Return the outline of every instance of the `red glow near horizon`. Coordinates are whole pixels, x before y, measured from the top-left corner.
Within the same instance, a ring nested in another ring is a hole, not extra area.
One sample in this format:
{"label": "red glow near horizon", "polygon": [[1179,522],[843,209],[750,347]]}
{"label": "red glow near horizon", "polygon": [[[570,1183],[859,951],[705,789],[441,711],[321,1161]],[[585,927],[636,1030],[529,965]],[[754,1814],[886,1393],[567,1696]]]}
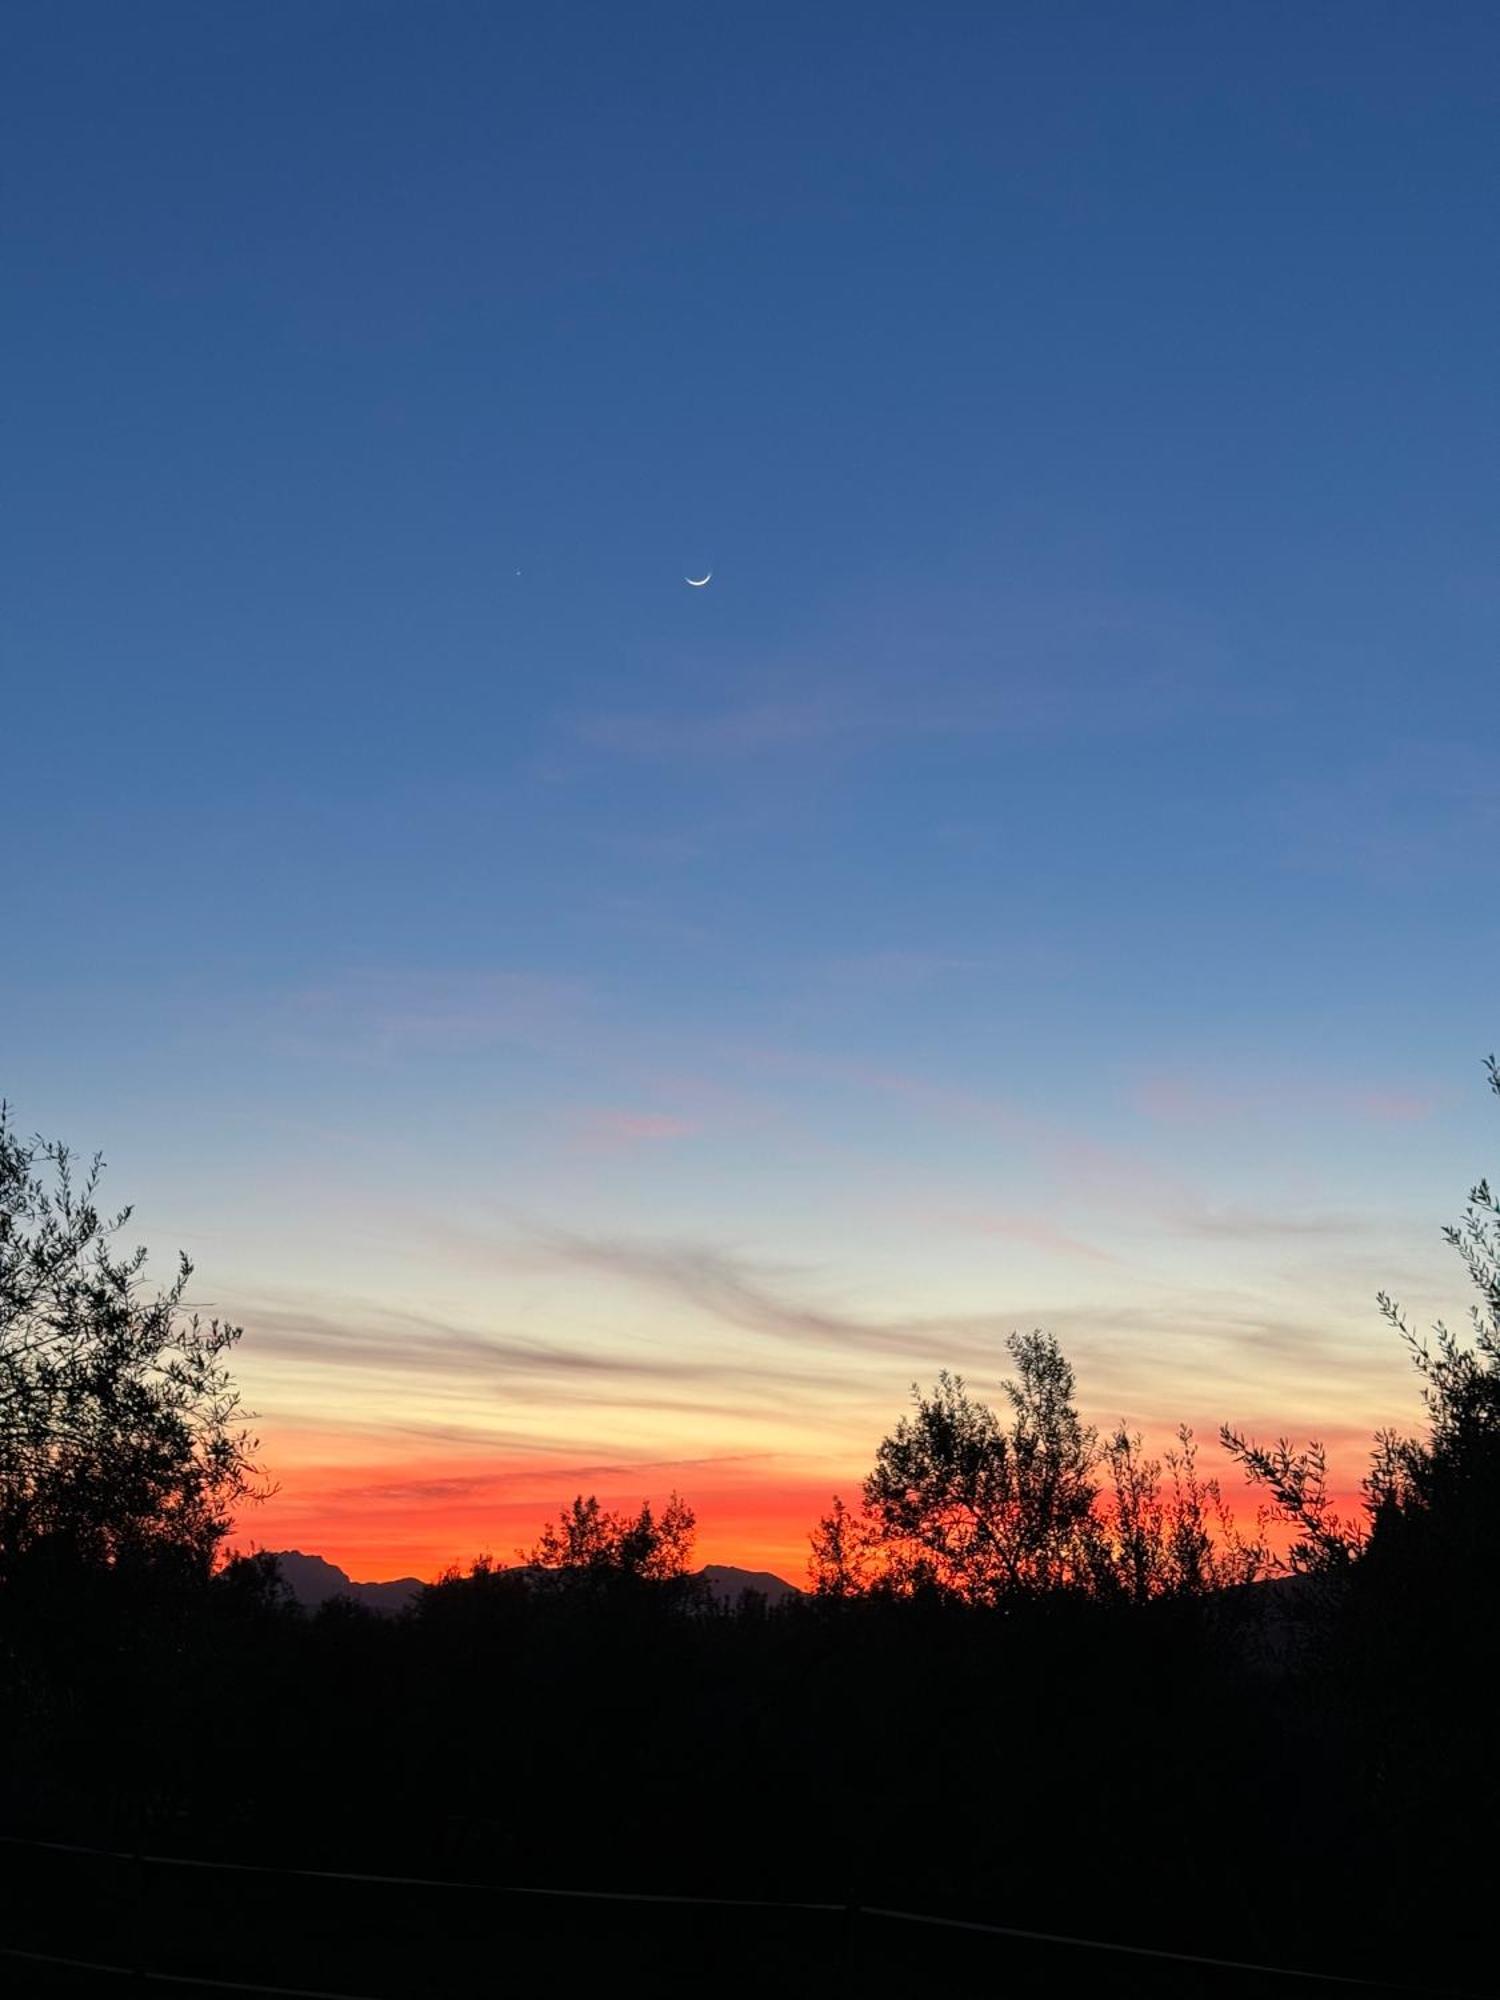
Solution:
{"label": "red glow near horizon", "polygon": [[[799,1586],[805,1582],[810,1532],[840,1490],[852,1506],[858,1502],[860,1478],[778,1478],[768,1472],[704,1461],[590,1468],[535,1462],[459,1462],[444,1458],[394,1463],[283,1463],[280,1488],[270,1500],[241,1514],[233,1544],[240,1548],[297,1549],[322,1556],[359,1582],[413,1576],[431,1582],[452,1565],[464,1570],[480,1555],[513,1564],[576,1493],[594,1494],[604,1507],[632,1512],[647,1500],[659,1508],[676,1489],[697,1514],[695,1561],[770,1571]],[[1219,1468],[1225,1498],[1247,1537],[1255,1532],[1261,1496]],[[1345,1518],[1362,1518],[1356,1466],[1341,1470],[1334,1506]],[[1269,1538],[1279,1550],[1291,1539],[1284,1530]]]}
{"label": "red glow near horizon", "polygon": [[634,1511],[647,1499],[658,1508],[675,1488],[698,1516],[694,1561],[774,1571],[795,1584],[805,1579],[809,1531],[830,1504],[832,1489],[825,1481],[724,1478],[723,1468],[686,1464],[607,1469],[586,1480],[537,1464],[458,1466],[448,1459],[420,1463],[288,1467],[280,1489],[269,1501],[240,1515],[235,1543],[240,1548],[298,1549],[323,1556],[359,1582],[412,1574],[430,1582],[452,1564],[465,1568],[481,1553],[511,1563],[536,1540],[544,1524],[580,1492],[594,1494],[605,1508]]}

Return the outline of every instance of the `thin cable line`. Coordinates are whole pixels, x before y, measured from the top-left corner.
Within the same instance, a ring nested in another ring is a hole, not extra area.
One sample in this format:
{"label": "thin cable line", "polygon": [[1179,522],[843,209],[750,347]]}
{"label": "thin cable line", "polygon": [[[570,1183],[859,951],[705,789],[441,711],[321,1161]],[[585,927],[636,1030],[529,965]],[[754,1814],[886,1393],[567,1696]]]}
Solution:
{"label": "thin cable line", "polygon": [[296,1989],[215,1978],[202,1975],[173,1973],[130,1967],[0,1945],[0,1956],[36,1964],[44,1964],[161,1984],[208,1987],[220,1990],[270,1996],[270,2000],[366,2000],[364,1996],[318,1989]]}
{"label": "thin cable line", "polygon": [[[1059,1934],[876,1906],[826,1902],[687,1896],[656,1892],[634,1892],[487,1883],[347,1871],[300,1869],[280,1864],[225,1861],[124,1851],[0,1833],[0,1843],[161,1867],[265,1875],[498,1896],[679,1907],[760,1910],[863,1917],[961,1931],[1056,1946],[1340,1986],[1372,1992],[1423,1996],[1423,2000],[1484,2000],[1462,1989],[1424,1987],[1351,1975],[1219,1958],[1156,1947]],[[351,1996],[312,1995],[307,2000],[354,2000]],[[192,1984],[184,1975],[152,1974],[156,1977]],[[241,1988],[268,1993],[289,1992],[294,1989]]]}
{"label": "thin cable line", "polygon": [[823,1914],[841,1914],[849,1907],[844,1903],[784,1901],[769,1899],[696,1897],[654,1892],[633,1892],[490,1883],[360,1872],[293,1868],[284,1864],[239,1862],[135,1852],[0,1834],[0,1843],[171,1868],[264,1874],[322,1881],[338,1881],[388,1887],[406,1887],[478,1894],[736,1909],[771,1909]]}
{"label": "thin cable line", "polygon": [[1482,2000],[1482,1996],[1467,1994],[1451,1988],[1414,1987],[1400,1982],[1373,1980],[1358,1976],[1227,1959],[1114,1941],[1090,1939],[866,1905],[860,1907],[860,1915],[871,1918],[971,1932],[1051,1945],[1141,1957],[1277,1978],[1313,1981],[1393,1994],[1411,1994],[1434,2000],[1441,1994],[1449,2000]]}

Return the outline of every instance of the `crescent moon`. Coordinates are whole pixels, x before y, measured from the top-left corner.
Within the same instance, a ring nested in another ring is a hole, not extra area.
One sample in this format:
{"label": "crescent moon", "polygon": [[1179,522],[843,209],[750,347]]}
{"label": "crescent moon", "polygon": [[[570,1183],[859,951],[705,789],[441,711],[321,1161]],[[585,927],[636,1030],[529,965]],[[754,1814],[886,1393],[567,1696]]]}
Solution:
{"label": "crescent moon", "polygon": [[700,579],[694,579],[686,576],[683,580],[692,587],[698,588],[706,586],[713,575],[711,570]]}

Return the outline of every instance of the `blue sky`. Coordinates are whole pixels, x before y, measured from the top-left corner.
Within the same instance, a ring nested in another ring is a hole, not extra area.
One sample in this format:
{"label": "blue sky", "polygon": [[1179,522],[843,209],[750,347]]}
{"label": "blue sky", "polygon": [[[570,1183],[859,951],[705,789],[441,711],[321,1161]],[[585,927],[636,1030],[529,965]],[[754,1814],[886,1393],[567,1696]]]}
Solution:
{"label": "blue sky", "polygon": [[[782,1440],[808,1477],[855,1462],[913,1373],[952,1357],[984,1378],[998,1328],[1042,1316],[1145,1421],[1235,1414],[1356,1424],[1405,1389],[1367,1301],[1405,1276],[1451,1305],[1435,1228],[1492,1155],[1478,1060],[1497,1042],[1486,867],[1500,830],[1494,693],[1499,30],[1492,9],[1397,7],[56,6],[11,15],[0,52],[7,274],[2,741],[8,865],[0,1083],[23,1121],[103,1146],[163,1246],[185,1241],[248,1326],[245,1376],[288,1438],[311,1417],[375,1460],[391,1398],[441,1454],[433,1382],[502,1411],[494,1448],[611,1450],[621,1464],[689,1453],[664,1382],[743,1364],[709,1429],[727,1462],[759,1384],[823,1354]],[[523,1324],[532,1370],[475,1381],[380,1316],[439,1296],[480,1343]],[[600,1390],[587,1408],[559,1355],[586,1348]],[[649,1393],[610,1372],[633,1353],[655,1357]]]}

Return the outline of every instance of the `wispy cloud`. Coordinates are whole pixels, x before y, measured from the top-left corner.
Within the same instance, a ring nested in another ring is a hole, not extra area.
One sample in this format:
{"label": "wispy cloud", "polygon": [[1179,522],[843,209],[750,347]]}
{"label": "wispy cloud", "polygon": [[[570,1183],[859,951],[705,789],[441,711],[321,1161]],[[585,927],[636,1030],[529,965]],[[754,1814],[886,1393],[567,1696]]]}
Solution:
{"label": "wispy cloud", "polygon": [[1268,1242],[1304,1239],[1328,1239],[1366,1233],[1380,1226],[1370,1217],[1347,1211],[1305,1212],[1286,1210],[1259,1209],[1249,1206],[1219,1208],[1205,1206],[1184,1210],[1176,1219],[1178,1227],[1186,1233],[1207,1238]]}
{"label": "wispy cloud", "polygon": [[596,713],[578,718],[576,729],[581,740],[595,747],[644,758],[662,758],[735,756],[789,748],[868,733],[876,726],[873,714],[861,714],[854,705],[829,698],[821,700],[763,701],[686,713]]}
{"label": "wispy cloud", "polygon": [[1075,1195],[1083,1191],[1111,1200],[1123,1209],[1159,1215],[1192,1208],[1194,1197],[1188,1185],[1143,1151],[1100,1142],[1081,1126],[1070,1126],[1003,1095],[879,1065],[804,1051],[762,1046],[735,1051],[744,1069],[764,1075],[798,1078],[901,1104],[933,1123],[995,1132],[1015,1154],[1029,1154]]}
{"label": "wispy cloud", "polygon": [[575,1455],[549,1458],[543,1465],[534,1460],[454,1474],[364,1477],[329,1487],[329,1499],[399,1506],[432,1506],[464,1500],[501,1499],[511,1503],[539,1498],[563,1498],[574,1486],[591,1487],[606,1483],[649,1481],[651,1473],[679,1475],[731,1467],[763,1469],[774,1463],[774,1455],[762,1453],[725,1453],[692,1458],[662,1457],[578,1459]]}
{"label": "wispy cloud", "polygon": [[1493,751],[1472,740],[1405,742],[1384,754],[1287,785],[1268,808],[1287,862],[1301,868],[1357,872],[1396,889],[1414,886],[1469,863],[1475,855],[1489,851],[1500,834],[1500,769]]}
{"label": "wispy cloud", "polygon": [[810,969],[814,979],[840,990],[851,988],[906,992],[929,987],[953,976],[982,972],[988,969],[984,959],[947,951],[910,948],[893,948],[828,958],[815,963]]}
{"label": "wispy cloud", "polygon": [[293,995],[283,1008],[282,1027],[289,1036],[335,1058],[384,1065],[406,1055],[469,1053],[507,1042],[551,1045],[568,1024],[577,1023],[586,1009],[587,993],[582,981],[524,970],[419,970],[367,969],[349,971]]}
{"label": "wispy cloud", "polygon": [[732,1355],[616,1334],[591,1346],[560,1338],[538,1339],[363,1300],[270,1299],[264,1297],[233,1300],[232,1316],[246,1327],[245,1364],[264,1379],[269,1368],[291,1364],[310,1404],[318,1399],[308,1385],[311,1370],[333,1380],[333,1394],[366,1410],[361,1428],[378,1421],[378,1404],[370,1400],[382,1383],[413,1400],[409,1430],[424,1437],[493,1439],[495,1432],[480,1422],[454,1425],[436,1417],[445,1406],[502,1413],[529,1405],[573,1412],[637,1410],[749,1421],[843,1389],[846,1379],[837,1369],[806,1357],[770,1372],[753,1355]]}
{"label": "wispy cloud", "polygon": [[694,1121],[671,1113],[599,1109],[570,1115],[566,1122],[574,1143],[585,1151],[611,1153],[655,1146],[696,1136],[701,1128]]}
{"label": "wispy cloud", "polygon": [[885,1352],[941,1349],[943,1333],[955,1330],[960,1321],[871,1320],[796,1296],[777,1273],[721,1247],[681,1241],[629,1241],[549,1229],[535,1231],[535,1248],[558,1264],[615,1278],[684,1300],[709,1316],[741,1329],[787,1341]]}
{"label": "wispy cloud", "polygon": [[1045,731],[1146,726],[1144,707],[1129,708],[1082,686],[1068,694],[1053,680],[1014,677],[1002,687],[993,679],[967,684],[956,676],[946,687],[914,675],[880,685],[867,677],[850,685],[828,682],[821,693],[782,700],[773,695],[670,711],[597,712],[576,718],[578,739],[594,748],[645,759],[729,759],[817,749],[867,750],[891,741],[984,735],[1030,735]]}
{"label": "wispy cloud", "polygon": [[989,1126],[1017,1137],[1038,1136],[1050,1129],[1019,1105],[996,1095],[867,1062],[852,1060],[818,1051],[760,1044],[739,1045],[725,1053],[728,1059],[749,1073],[765,1078],[812,1082],[870,1096],[893,1098],[946,1122]]}
{"label": "wispy cloud", "polygon": [[991,1311],[864,1315],[810,1294],[808,1274],[757,1264],[731,1250],[699,1243],[618,1241],[553,1232],[539,1234],[538,1247],[568,1267],[605,1274],[683,1301],[712,1319],[799,1347],[900,1364],[914,1371],[947,1365],[995,1378],[1009,1371],[1004,1341],[1014,1330],[1046,1325],[1095,1370],[1095,1386],[1112,1392],[1138,1378],[1174,1380],[1195,1372],[1218,1381],[1265,1382],[1269,1359],[1285,1385],[1300,1372],[1340,1378],[1369,1364],[1377,1376],[1388,1373],[1386,1348],[1363,1322],[1355,1328],[1292,1311],[1276,1293],[1131,1282],[1128,1292],[1081,1302],[1020,1292],[998,1299]]}
{"label": "wispy cloud", "polygon": [[538,1340],[503,1332],[476,1330],[428,1315],[356,1300],[334,1310],[309,1303],[281,1304],[252,1299],[234,1308],[252,1331],[256,1354],[337,1366],[436,1377],[455,1374],[467,1382],[486,1380],[514,1384],[521,1375],[680,1378],[692,1364],[660,1354],[614,1349],[604,1352],[556,1340]]}
{"label": "wispy cloud", "polygon": [[1201,1126],[1334,1117],[1379,1124],[1409,1124],[1424,1121],[1439,1107],[1436,1092],[1416,1087],[1375,1089],[1303,1077],[1256,1077],[1229,1084],[1175,1071],[1153,1071],[1139,1078],[1130,1091],[1134,1107],[1153,1122],[1175,1126]]}
{"label": "wispy cloud", "polygon": [[963,1227],[979,1234],[1028,1245],[1065,1258],[1081,1258],[1089,1262],[1118,1267],[1121,1262],[1120,1258],[1056,1227],[1041,1217],[1017,1213],[1008,1214],[991,1211],[959,1212],[952,1218]]}
{"label": "wispy cloud", "polygon": [[1214,637],[1179,606],[1090,592],[1075,582],[1055,593],[945,590],[922,602],[908,585],[884,603],[868,594],[852,620],[846,606],[825,629],[705,690],[699,670],[678,704],[634,710],[596,710],[571,717],[573,739],[612,754],[652,759],[719,761],[809,750],[864,750],[892,741],[960,736],[1141,733],[1209,714],[1240,715],[1266,706],[1229,668]]}

